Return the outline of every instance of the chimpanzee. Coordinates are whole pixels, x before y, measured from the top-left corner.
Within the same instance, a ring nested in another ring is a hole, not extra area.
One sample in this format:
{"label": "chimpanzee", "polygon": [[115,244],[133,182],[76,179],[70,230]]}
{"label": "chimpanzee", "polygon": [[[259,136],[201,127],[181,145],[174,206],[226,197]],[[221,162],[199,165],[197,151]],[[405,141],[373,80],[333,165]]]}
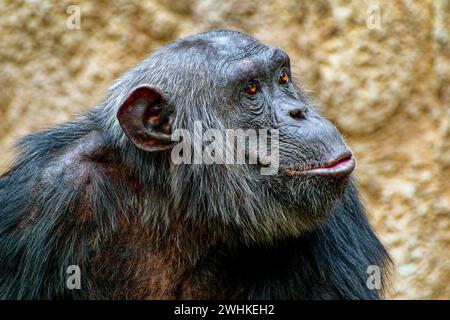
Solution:
{"label": "chimpanzee", "polygon": [[[18,144],[18,157],[0,179],[0,297],[4,299],[375,299],[382,298],[390,265],[389,256],[370,226],[351,176],[355,163],[351,152],[334,126],[316,111],[311,101],[294,83],[291,73],[289,56],[282,50],[269,47],[251,37],[236,31],[219,30],[193,35],[170,43],[156,51],[117,80],[102,103],[74,120],[51,129],[26,136]],[[175,130],[182,129],[192,132],[197,121],[206,129],[278,130],[279,167],[276,174],[262,175],[260,169],[268,164],[263,162],[237,164],[173,163],[171,154],[176,144],[172,136]],[[74,288],[67,283],[73,266],[77,267],[80,284]],[[379,272],[379,286],[371,282],[370,267]]]}

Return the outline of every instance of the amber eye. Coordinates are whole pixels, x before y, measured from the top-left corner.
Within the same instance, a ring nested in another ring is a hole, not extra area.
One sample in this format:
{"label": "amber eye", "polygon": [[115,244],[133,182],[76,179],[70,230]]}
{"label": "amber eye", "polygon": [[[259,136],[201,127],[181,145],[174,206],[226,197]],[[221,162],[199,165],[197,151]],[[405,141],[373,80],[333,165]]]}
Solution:
{"label": "amber eye", "polygon": [[289,76],[287,72],[285,71],[287,70],[282,70],[284,71],[281,71],[279,79],[279,83],[281,84],[285,84],[289,82]]}
{"label": "amber eye", "polygon": [[245,93],[251,95],[256,94],[258,90],[257,86],[255,82],[251,83],[250,83],[245,90]]}

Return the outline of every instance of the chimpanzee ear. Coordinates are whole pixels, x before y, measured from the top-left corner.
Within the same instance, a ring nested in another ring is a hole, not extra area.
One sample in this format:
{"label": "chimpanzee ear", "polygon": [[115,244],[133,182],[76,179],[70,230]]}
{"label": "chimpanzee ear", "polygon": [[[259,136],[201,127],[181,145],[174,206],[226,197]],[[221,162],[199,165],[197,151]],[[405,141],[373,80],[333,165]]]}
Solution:
{"label": "chimpanzee ear", "polygon": [[154,151],[163,150],[171,148],[175,143],[171,140],[171,136],[173,116],[173,111],[167,103],[162,92],[157,87],[150,85],[143,85],[134,88],[121,106],[117,115],[120,125],[125,133],[138,148],[147,151]]}

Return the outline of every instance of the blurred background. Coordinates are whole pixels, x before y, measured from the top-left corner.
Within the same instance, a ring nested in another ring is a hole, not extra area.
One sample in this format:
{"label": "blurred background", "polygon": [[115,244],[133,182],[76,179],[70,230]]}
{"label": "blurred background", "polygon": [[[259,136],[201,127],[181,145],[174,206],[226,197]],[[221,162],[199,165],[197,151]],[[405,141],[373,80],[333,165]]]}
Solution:
{"label": "blurred background", "polygon": [[450,0],[380,0],[376,1],[314,0],[282,0],[260,1],[233,0],[220,3],[214,0],[106,1],[29,1],[0,0],[0,171],[6,169],[13,157],[12,147],[15,140],[28,133],[70,119],[73,115],[99,103],[113,80],[156,48],[174,39],[193,33],[220,28],[237,29],[256,37],[269,45],[283,48],[290,54],[294,69],[303,87],[315,97],[323,113],[337,125],[356,155],[358,161],[356,176],[375,228],[392,255],[396,266],[390,298],[417,299],[450,299]]}

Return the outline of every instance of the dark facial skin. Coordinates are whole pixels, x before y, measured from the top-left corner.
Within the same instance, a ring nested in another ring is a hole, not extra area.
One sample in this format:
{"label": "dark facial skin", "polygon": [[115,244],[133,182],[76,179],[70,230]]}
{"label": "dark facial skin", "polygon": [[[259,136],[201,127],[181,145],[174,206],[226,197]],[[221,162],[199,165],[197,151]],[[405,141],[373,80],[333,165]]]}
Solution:
{"label": "dark facial skin", "polygon": [[[276,129],[280,130],[281,140],[280,150],[281,154],[281,174],[289,176],[301,176],[327,175],[331,177],[348,176],[354,167],[353,165],[346,166],[346,170],[340,167],[333,170],[311,170],[315,168],[327,167],[337,163],[341,160],[350,160],[352,155],[336,128],[318,113],[298,87],[294,84],[290,68],[290,60],[288,55],[280,49],[273,49],[260,44],[255,49],[255,56],[248,52],[248,56],[234,62],[227,68],[228,72],[225,77],[232,80],[222,82],[224,92],[228,95],[226,99],[230,101],[236,100],[235,110],[230,110],[232,119],[228,123],[234,128]],[[230,50],[229,55],[243,54],[242,49],[229,46]],[[255,90],[250,92],[249,88]]]}

